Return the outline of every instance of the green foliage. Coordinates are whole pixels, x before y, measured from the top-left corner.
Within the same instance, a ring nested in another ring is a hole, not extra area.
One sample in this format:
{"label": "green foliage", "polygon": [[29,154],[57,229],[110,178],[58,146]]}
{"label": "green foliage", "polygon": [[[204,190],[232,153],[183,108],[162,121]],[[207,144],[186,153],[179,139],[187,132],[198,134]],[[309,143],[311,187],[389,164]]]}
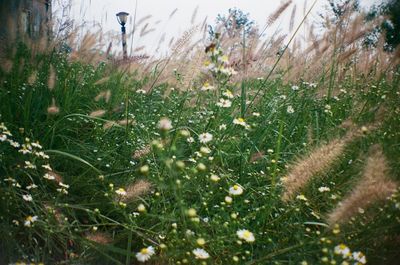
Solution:
{"label": "green foliage", "polygon": [[[136,262],[140,249],[152,246],[156,252],[149,260],[158,264],[233,264],[317,264],[327,261],[340,263],[344,260],[355,262],[351,257],[335,254],[335,247],[344,242],[352,251],[360,250],[378,264],[387,262],[397,248],[389,243],[392,235],[399,235],[399,192],[384,204],[375,206],[342,227],[328,227],[324,218],[350,190],[360,175],[368,148],[375,143],[382,144],[393,169],[393,177],[399,179],[399,120],[398,73],[391,80],[367,81],[346,78],[335,87],[335,98],[320,97],[321,85],[302,82],[287,84],[279,77],[274,80],[248,80],[239,85],[231,81],[232,70],[228,68],[222,49],[217,46],[209,52],[208,85],[198,85],[189,90],[171,89],[168,84],[157,85],[149,94],[143,90],[150,78],[123,73],[104,63],[94,66],[79,62],[71,62],[66,54],[60,53],[33,56],[27,48],[20,44],[14,57],[12,70],[0,72],[1,127],[0,133],[0,234],[1,264],[20,260],[53,264],[130,264]],[[327,140],[342,136],[346,129],[338,129],[344,120],[352,118],[358,126],[373,123],[377,118],[375,113],[380,106],[388,113],[381,121],[382,126],[354,142],[335,166],[305,186],[299,198],[286,203],[280,198],[283,187],[282,179],[297,156],[307,153]],[[151,187],[128,200],[131,186],[141,180],[151,183]],[[205,250],[211,256],[203,261],[192,252],[198,248]],[[261,87],[262,92],[249,110],[244,107]],[[55,71],[55,86],[49,89],[52,65]],[[95,110],[105,110],[104,117],[89,115]],[[48,112],[54,98],[58,112]],[[330,192],[320,192],[319,187],[329,187]],[[109,90],[109,98],[97,96]],[[38,78],[34,81],[29,80],[33,73]]]}

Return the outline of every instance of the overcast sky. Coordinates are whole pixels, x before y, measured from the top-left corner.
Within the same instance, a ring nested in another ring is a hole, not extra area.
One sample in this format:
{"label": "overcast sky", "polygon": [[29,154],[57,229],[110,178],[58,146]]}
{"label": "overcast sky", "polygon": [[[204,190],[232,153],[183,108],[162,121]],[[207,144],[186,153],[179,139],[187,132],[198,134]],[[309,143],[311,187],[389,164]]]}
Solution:
{"label": "overcast sky", "polygon": [[[166,40],[164,46],[165,51],[171,37],[177,37],[191,27],[191,20],[194,10],[198,7],[195,23],[200,23],[207,17],[208,24],[214,24],[217,14],[226,14],[229,8],[236,7],[251,15],[250,16],[261,28],[265,25],[267,17],[280,6],[281,1],[277,0],[136,0],[72,0],[71,16],[76,21],[76,25],[82,24],[84,21],[89,22],[87,27],[92,27],[93,22],[101,26],[103,32],[113,32],[118,35],[120,28],[115,15],[118,11],[124,11],[130,13],[130,19],[127,24],[127,30],[132,29],[134,16],[136,11],[136,22],[148,15],[153,16],[140,25],[133,37],[133,42],[134,47],[146,46],[145,51],[150,53],[155,50],[162,35],[166,33]],[[278,26],[284,33],[288,32],[290,16],[295,4],[296,6],[296,21],[295,25],[299,23],[304,13],[304,6],[307,10],[315,0],[293,0],[292,4],[282,15],[276,23],[274,28],[269,31],[273,32]],[[328,2],[327,0],[317,0],[317,3],[310,16],[310,20],[317,20],[319,13],[323,12]],[[143,37],[139,37],[141,29],[146,23],[149,23],[147,29],[156,29]],[[381,2],[378,0],[360,0],[362,6],[367,7],[374,3]],[[130,48],[132,44],[132,39],[129,37],[128,46]],[[169,18],[171,14],[176,8],[178,9],[173,16]],[[135,11],[136,1],[138,6]],[[114,42],[114,46],[119,45]]]}

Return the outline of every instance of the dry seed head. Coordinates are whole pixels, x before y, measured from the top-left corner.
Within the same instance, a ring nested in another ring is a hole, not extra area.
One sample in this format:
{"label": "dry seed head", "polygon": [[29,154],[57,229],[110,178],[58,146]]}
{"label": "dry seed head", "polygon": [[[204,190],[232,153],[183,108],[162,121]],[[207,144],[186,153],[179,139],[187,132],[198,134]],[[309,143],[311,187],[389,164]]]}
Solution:
{"label": "dry seed head", "polygon": [[102,109],[94,111],[89,114],[90,117],[100,117],[104,116],[104,115],[106,112],[106,110],[100,110]]}
{"label": "dry seed head", "polygon": [[59,109],[56,105],[54,97],[52,100],[52,104],[49,108],[48,106],[47,113],[50,115],[54,115],[59,113]]}
{"label": "dry seed head", "polygon": [[29,77],[27,81],[29,85],[33,85],[36,81],[37,77],[37,71],[34,71]]}
{"label": "dry seed head", "polygon": [[50,66],[48,82],[48,86],[49,90],[53,90],[55,86],[56,78],[56,74],[53,66],[51,64]]}
{"label": "dry seed head", "polygon": [[267,20],[267,27],[271,26],[281,15],[288,7],[292,2],[292,0],[288,0],[280,5],[276,11],[269,16]]}
{"label": "dry seed head", "polygon": [[106,103],[108,103],[111,97],[111,90],[108,89],[108,90],[103,91],[98,94],[94,99],[96,102],[102,100],[100,99],[104,99]]}
{"label": "dry seed head", "polygon": [[108,121],[103,125],[103,129],[106,130],[111,128],[115,126],[119,126],[118,123],[117,123],[114,121]]}
{"label": "dry seed head", "polygon": [[143,149],[137,150],[136,150],[132,156],[135,159],[139,159],[145,156],[150,153],[151,149],[149,145],[145,146]]}
{"label": "dry seed head", "polygon": [[371,147],[372,154],[367,160],[362,177],[351,193],[346,196],[343,200],[328,216],[328,223],[331,225],[348,221],[352,217],[358,214],[360,208],[364,209],[377,202],[384,200],[392,195],[396,190],[398,185],[388,177],[389,169],[388,163],[379,145]]}
{"label": "dry seed head", "polygon": [[122,126],[131,125],[135,124],[135,121],[132,119],[124,119],[117,121],[118,124]]}
{"label": "dry seed head", "polygon": [[346,138],[342,139],[335,139],[328,143],[319,147],[314,150],[309,154],[297,160],[297,161],[292,167],[288,174],[283,183],[285,191],[282,197],[283,200],[286,201],[290,200],[296,192],[305,186],[313,176],[324,172],[330,168],[334,162],[340,158],[343,154],[346,146],[350,139]]}
{"label": "dry seed head", "polygon": [[93,241],[99,244],[100,244],[104,245],[109,244],[112,242],[112,238],[108,235],[107,234],[102,232],[96,231],[97,232],[89,233],[84,237],[87,239],[91,241]]}
{"label": "dry seed head", "polygon": [[126,196],[124,196],[122,200],[125,202],[129,202],[133,201],[141,196],[142,196],[148,193],[151,189],[152,185],[149,181],[145,180],[139,180],[131,184],[126,187]]}

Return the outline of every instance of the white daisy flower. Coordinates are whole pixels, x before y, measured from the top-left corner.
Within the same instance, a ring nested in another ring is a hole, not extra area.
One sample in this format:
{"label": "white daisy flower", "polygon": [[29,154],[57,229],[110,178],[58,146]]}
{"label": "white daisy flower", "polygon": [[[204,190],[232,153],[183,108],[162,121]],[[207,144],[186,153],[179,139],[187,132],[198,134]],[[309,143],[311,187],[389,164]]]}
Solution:
{"label": "white daisy flower", "polygon": [[245,121],[243,118],[239,117],[240,118],[236,118],[233,120],[233,124],[240,125],[244,127],[248,127],[249,126]]}
{"label": "white daisy flower", "polygon": [[50,171],[52,171],[52,169],[50,165],[48,164],[44,164],[46,165],[42,165],[42,168],[44,168]]}
{"label": "white daisy flower", "polygon": [[38,220],[38,216],[27,216],[24,222],[24,226],[29,227],[31,227],[33,223],[37,221]]}
{"label": "white daisy flower", "polygon": [[299,89],[299,87],[295,85],[294,85],[290,88],[294,91],[300,90]]}
{"label": "white daisy flower", "polygon": [[215,64],[210,62],[211,61],[206,61],[204,64],[205,70],[213,71],[215,68]]}
{"label": "white daisy flower", "polygon": [[207,82],[206,81],[200,89],[201,91],[205,91],[214,90],[215,88],[215,87],[211,85]]}
{"label": "white daisy flower", "polygon": [[288,106],[287,109],[287,113],[291,114],[294,113],[294,108],[292,106]]}
{"label": "white daisy flower", "polygon": [[234,195],[234,196],[241,195],[243,192],[243,188],[239,185],[235,184],[235,185],[229,188],[229,194]]}
{"label": "white daisy flower", "polygon": [[334,249],[334,253],[338,255],[342,255],[344,257],[342,258],[346,258],[350,256],[351,256],[351,252],[349,248],[344,244],[341,244],[337,245]]}
{"label": "white daisy flower", "polygon": [[354,260],[362,264],[366,264],[367,262],[365,255],[361,252],[357,251],[358,252],[353,252],[353,255],[352,256]]}
{"label": "white daisy flower", "polygon": [[228,89],[223,93],[223,97],[224,96],[230,99],[234,98],[234,96],[232,92]]}
{"label": "white daisy flower", "polygon": [[191,252],[195,255],[196,259],[208,259],[210,257],[209,253],[207,253],[204,249],[198,248],[195,249]]}
{"label": "white daisy flower", "polygon": [[42,177],[49,180],[55,180],[55,179],[54,175],[47,173]]}
{"label": "white daisy flower", "polygon": [[199,139],[200,143],[204,143],[203,144],[210,142],[213,138],[213,135],[209,133],[203,133],[199,135]]}
{"label": "white daisy flower", "polygon": [[219,130],[221,130],[221,131],[226,129],[227,127],[227,125],[225,124],[223,124],[219,126]]}
{"label": "white daisy flower", "polygon": [[232,103],[230,100],[221,98],[217,104],[216,105],[223,108],[227,108],[231,107]]}
{"label": "white daisy flower", "polygon": [[25,194],[27,195],[23,195],[22,197],[25,201],[29,201],[29,202],[33,200],[32,196],[29,194]]}
{"label": "white daisy flower", "polygon": [[297,195],[296,198],[297,200],[301,200],[306,201],[308,200],[305,196],[301,194],[302,195]]}
{"label": "white daisy flower", "polygon": [[248,230],[244,229],[240,229],[242,230],[238,230],[236,233],[239,238],[240,239],[245,240],[247,242],[254,242],[255,240],[254,234]]}
{"label": "white daisy flower", "polygon": [[28,186],[26,186],[26,189],[31,190],[29,189],[34,189],[38,187],[36,184],[32,184]]}
{"label": "white daisy flower", "polygon": [[140,252],[136,253],[136,257],[139,262],[145,262],[151,258],[151,256],[155,254],[155,252],[154,247],[150,246],[149,247],[140,249]]}
{"label": "white daisy flower", "polygon": [[128,193],[122,188],[120,188],[116,190],[115,193],[121,196],[124,196]]}
{"label": "white daisy flower", "polygon": [[218,57],[218,61],[223,62],[221,63],[229,64],[229,60],[228,56],[224,55],[220,57]]}
{"label": "white daisy flower", "polygon": [[323,186],[318,188],[319,192],[323,193],[324,192],[329,192],[330,190],[330,188],[328,187]]}

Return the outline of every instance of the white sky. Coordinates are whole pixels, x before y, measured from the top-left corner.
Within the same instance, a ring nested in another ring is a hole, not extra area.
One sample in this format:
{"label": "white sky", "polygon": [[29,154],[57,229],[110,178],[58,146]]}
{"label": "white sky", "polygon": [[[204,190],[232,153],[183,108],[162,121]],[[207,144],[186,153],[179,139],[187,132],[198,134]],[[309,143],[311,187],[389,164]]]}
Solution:
{"label": "white sky", "polygon": [[[146,49],[136,53],[142,53],[145,51],[152,54],[156,48],[160,39],[164,32],[166,33],[166,40],[163,47],[165,51],[171,37],[179,37],[183,32],[191,27],[191,19],[194,10],[198,7],[198,10],[195,23],[201,23],[207,16],[207,23],[213,25],[218,14],[227,14],[229,8],[236,7],[250,14],[250,18],[254,20],[262,29],[265,24],[267,17],[279,7],[282,2],[279,0],[137,0],[136,21],[148,15],[152,15],[152,17],[140,25],[133,37],[133,44],[134,48],[146,45]],[[136,0],[72,0],[71,17],[76,21],[76,25],[82,24],[85,20],[90,28],[93,26],[92,21],[101,26],[103,32],[113,32],[117,37],[121,29],[114,15],[121,10],[130,13],[128,22],[126,26],[128,32],[132,29],[135,10]],[[292,4],[278,20],[275,24],[275,30],[278,26],[284,33],[288,33],[289,23],[292,10],[295,4],[297,6],[295,27],[299,23],[303,16],[305,1],[308,9],[315,0],[293,0]],[[317,3],[310,16],[311,21],[318,19],[318,14],[323,12],[328,0],[317,0]],[[148,29],[154,28],[156,30],[140,38],[140,29],[148,22],[149,24]],[[381,2],[378,0],[359,0],[362,6],[367,7],[374,3]],[[179,8],[172,18],[169,20],[170,13],[177,8]],[[118,48],[120,44],[115,41],[113,43],[113,49]],[[128,47],[131,48],[132,43],[132,39],[128,38]],[[269,32],[275,31],[273,27]]]}

